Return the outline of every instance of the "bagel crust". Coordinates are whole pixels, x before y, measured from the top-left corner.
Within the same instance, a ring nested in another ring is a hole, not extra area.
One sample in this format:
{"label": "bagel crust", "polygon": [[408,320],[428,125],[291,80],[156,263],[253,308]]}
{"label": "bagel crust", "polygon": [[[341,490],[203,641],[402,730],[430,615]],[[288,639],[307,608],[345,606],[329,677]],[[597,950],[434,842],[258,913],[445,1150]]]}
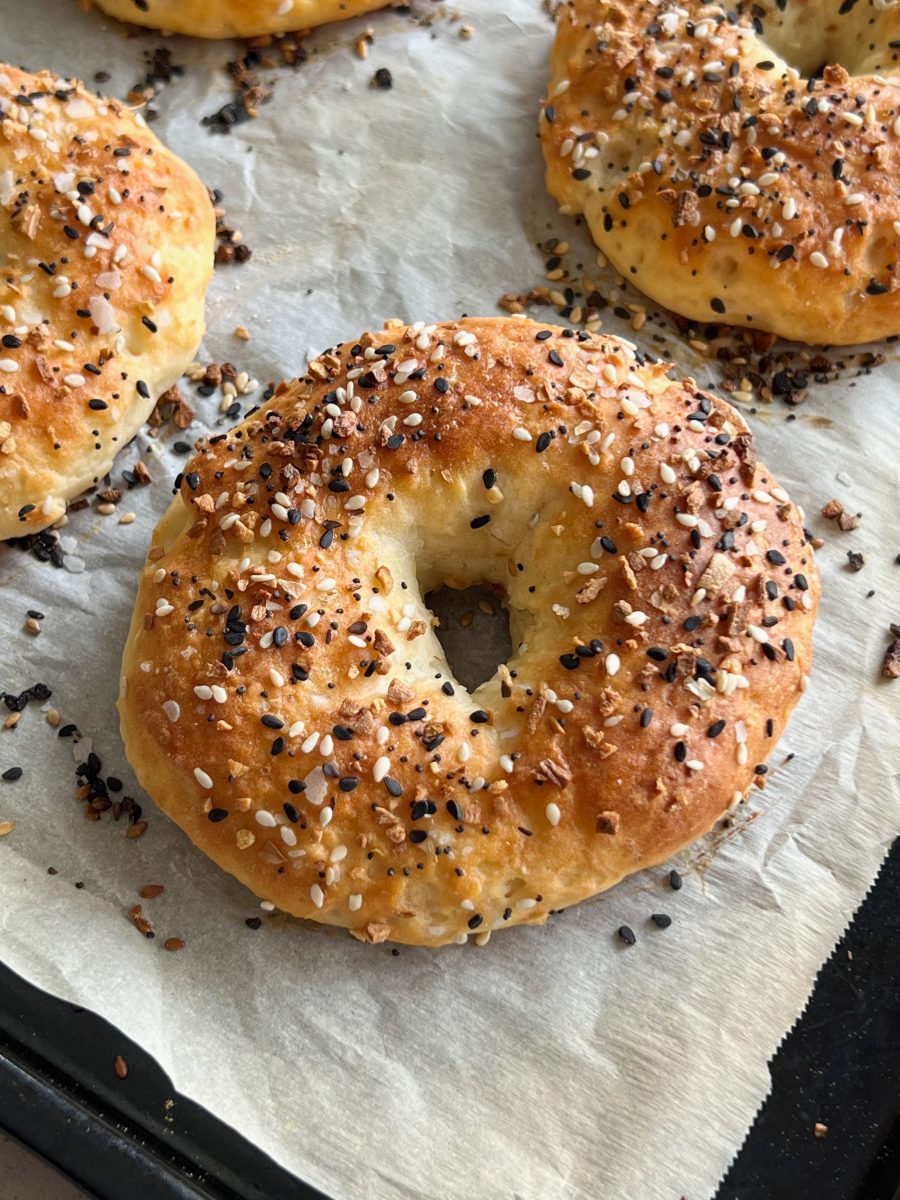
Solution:
{"label": "bagel crust", "polygon": [[548,188],[568,213],[583,213],[597,245],[620,273],[653,299],[687,318],[748,326],[812,344],[854,344],[900,334],[900,84],[900,7],[869,0],[769,0],[726,7],[687,0],[566,0],[559,12],[548,96],[539,119]]}
{"label": "bagel crust", "polygon": [[34,75],[0,64],[0,513],[0,539],[37,532],[62,517],[67,501],[101,479],[150,413],[159,395],[173,385],[191,360],[203,333],[204,296],[212,273],[215,221],[207,191],[191,169],[161,144],[140,119],[115,100],[98,98],[78,84],[46,72]]}
{"label": "bagel crust", "polygon": [[[619,341],[507,317],[389,328],[328,351],[242,425],[201,445],[153,539],[124,656],[120,713],[127,754],[144,788],[208,855],[266,900],[294,915],[346,927],[359,939],[437,945],[548,917],[669,856],[707,831],[759,778],[808,674],[819,582],[799,514],[756,455],[739,413]],[[486,580],[506,590],[513,657],[471,695],[452,678],[422,596],[445,581],[455,588]]]}
{"label": "bagel crust", "polygon": [[202,38],[219,39],[234,37],[251,37],[302,30],[364,14],[389,5],[393,0],[95,0],[97,7],[118,19],[148,27]]}

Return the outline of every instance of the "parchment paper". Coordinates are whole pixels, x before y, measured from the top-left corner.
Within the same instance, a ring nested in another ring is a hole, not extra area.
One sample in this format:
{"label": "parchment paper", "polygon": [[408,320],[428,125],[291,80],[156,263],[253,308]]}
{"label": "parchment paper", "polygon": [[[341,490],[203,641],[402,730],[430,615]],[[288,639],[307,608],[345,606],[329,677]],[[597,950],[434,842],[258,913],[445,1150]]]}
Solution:
{"label": "parchment paper", "polygon": [[[155,477],[152,486],[129,492],[119,508],[139,514],[131,526],[89,510],[73,514],[64,532],[80,575],[41,564],[18,550],[0,546],[2,687],[10,693],[44,680],[64,721],[75,723],[150,819],[144,838],[126,840],[124,823],[86,821],[74,796],[73,750],[32,704],[14,731],[0,731],[0,766],[25,765],[22,781],[0,785],[0,817],[17,823],[0,845],[0,953],[8,965],[37,985],[100,1012],[149,1049],[182,1092],[202,1102],[290,1169],[336,1197],[699,1198],[710,1195],[741,1142],[768,1087],[767,1061],[805,1003],[817,971],[867,890],[898,823],[899,685],[877,679],[889,620],[898,620],[898,367],[888,364],[867,378],[816,389],[794,423],[783,406],[754,421],[764,457],[829,542],[819,556],[826,588],[812,685],[776,754],[770,786],[750,807],[759,818],[703,856],[676,896],[657,869],[540,928],[497,935],[487,948],[391,952],[260,912],[253,897],[207,862],[134,786],[118,735],[113,701],[137,571],[181,460],[171,452],[172,430],[126,450],[112,480],[141,453]],[[309,353],[396,315],[411,320],[494,312],[497,296],[542,282],[543,263],[534,243],[554,232],[595,257],[580,231],[545,198],[535,126],[552,28],[537,0],[464,0],[471,41],[431,3],[419,2],[416,14],[439,18],[429,27],[390,11],[318,34],[310,63],[278,78],[275,97],[256,120],[221,138],[199,126],[231,94],[222,66],[234,47],[170,42],[187,75],[162,91],[156,130],[226,196],[228,215],[255,251],[251,263],[216,273],[209,306],[208,358],[232,361],[263,382],[298,372]],[[0,0],[1,58],[86,77],[109,69],[108,91],[122,95],[142,74],[141,53],[160,43],[153,34],[127,41],[118,25],[67,0]],[[857,533],[839,535],[816,514],[833,493],[865,517]],[[163,883],[165,894],[144,904],[158,937],[144,940],[126,917],[143,883]],[[218,419],[218,397],[202,403],[191,439]],[[354,57],[352,44],[367,24],[376,38],[367,62]],[[21,630],[27,608],[46,613],[39,638]],[[845,566],[848,547],[865,550],[866,568],[854,575]],[[380,65],[394,73],[392,91],[369,89]],[[682,364],[708,384],[710,368],[686,351]],[[639,943],[626,949],[614,934],[623,921],[635,928]],[[675,919],[665,932],[647,922],[660,909]],[[180,954],[162,949],[167,935],[186,939]],[[232,337],[238,323],[253,331],[247,345]],[[631,333],[606,312],[604,329]],[[253,914],[265,919],[256,933],[243,924]]]}

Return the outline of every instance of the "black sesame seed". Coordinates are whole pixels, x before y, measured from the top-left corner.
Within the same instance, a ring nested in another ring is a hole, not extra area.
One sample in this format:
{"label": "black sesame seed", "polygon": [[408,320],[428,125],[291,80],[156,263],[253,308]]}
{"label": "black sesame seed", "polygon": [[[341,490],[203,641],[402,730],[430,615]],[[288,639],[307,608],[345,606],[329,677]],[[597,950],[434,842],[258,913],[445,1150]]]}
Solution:
{"label": "black sesame seed", "polygon": [[617,931],[617,935],[626,945],[631,946],[635,945],[637,939],[633,930],[628,925],[621,925]]}
{"label": "black sesame seed", "polygon": [[650,918],[653,923],[661,929],[665,929],[670,927],[672,923],[672,919],[668,914],[660,913],[653,913]]}
{"label": "black sesame seed", "polygon": [[219,823],[228,817],[228,811],[222,808],[212,808],[207,815],[210,822],[215,823]]}

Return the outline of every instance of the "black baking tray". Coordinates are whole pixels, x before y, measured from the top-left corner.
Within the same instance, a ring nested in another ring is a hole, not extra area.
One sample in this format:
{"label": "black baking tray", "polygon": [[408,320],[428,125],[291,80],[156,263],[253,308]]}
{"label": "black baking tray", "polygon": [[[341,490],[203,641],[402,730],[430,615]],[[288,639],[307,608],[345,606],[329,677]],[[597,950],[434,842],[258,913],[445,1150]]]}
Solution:
{"label": "black baking tray", "polygon": [[[100,1017],[40,992],[0,965],[0,1126],[101,1200],[328,1200],[311,1185],[290,1175],[241,1136],[199,1106],[177,1095],[162,1070],[138,1047]],[[900,1195],[900,838],[852,924],[820,974],[809,1005],[771,1061],[772,1087],[714,1200],[897,1200]],[[128,1063],[128,1077],[120,1081],[113,1069],[117,1055]],[[689,1178],[684,1180],[684,1196],[700,1200]],[[765,996],[747,996],[747,1004],[765,1003]],[[816,1136],[816,1124],[828,1126],[824,1136]],[[677,1102],[677,1079],[673,1079],[673,1102]]]}

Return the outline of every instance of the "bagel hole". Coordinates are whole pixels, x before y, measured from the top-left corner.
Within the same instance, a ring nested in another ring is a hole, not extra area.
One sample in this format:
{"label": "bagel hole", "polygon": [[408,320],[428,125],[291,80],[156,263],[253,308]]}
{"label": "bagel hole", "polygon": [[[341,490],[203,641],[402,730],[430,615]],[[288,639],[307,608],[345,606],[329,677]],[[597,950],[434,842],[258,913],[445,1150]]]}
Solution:
{"label": "bagel hole", "polygon": [[460,590],[444,586],[427,593],[424,598],[427,606],[440,621],[435,631],[454,678],[471,692],[495,674],[499,666],[511,657],[511,638],[508,612],[505,606],[505,592],[499,586],[475,585]]}

